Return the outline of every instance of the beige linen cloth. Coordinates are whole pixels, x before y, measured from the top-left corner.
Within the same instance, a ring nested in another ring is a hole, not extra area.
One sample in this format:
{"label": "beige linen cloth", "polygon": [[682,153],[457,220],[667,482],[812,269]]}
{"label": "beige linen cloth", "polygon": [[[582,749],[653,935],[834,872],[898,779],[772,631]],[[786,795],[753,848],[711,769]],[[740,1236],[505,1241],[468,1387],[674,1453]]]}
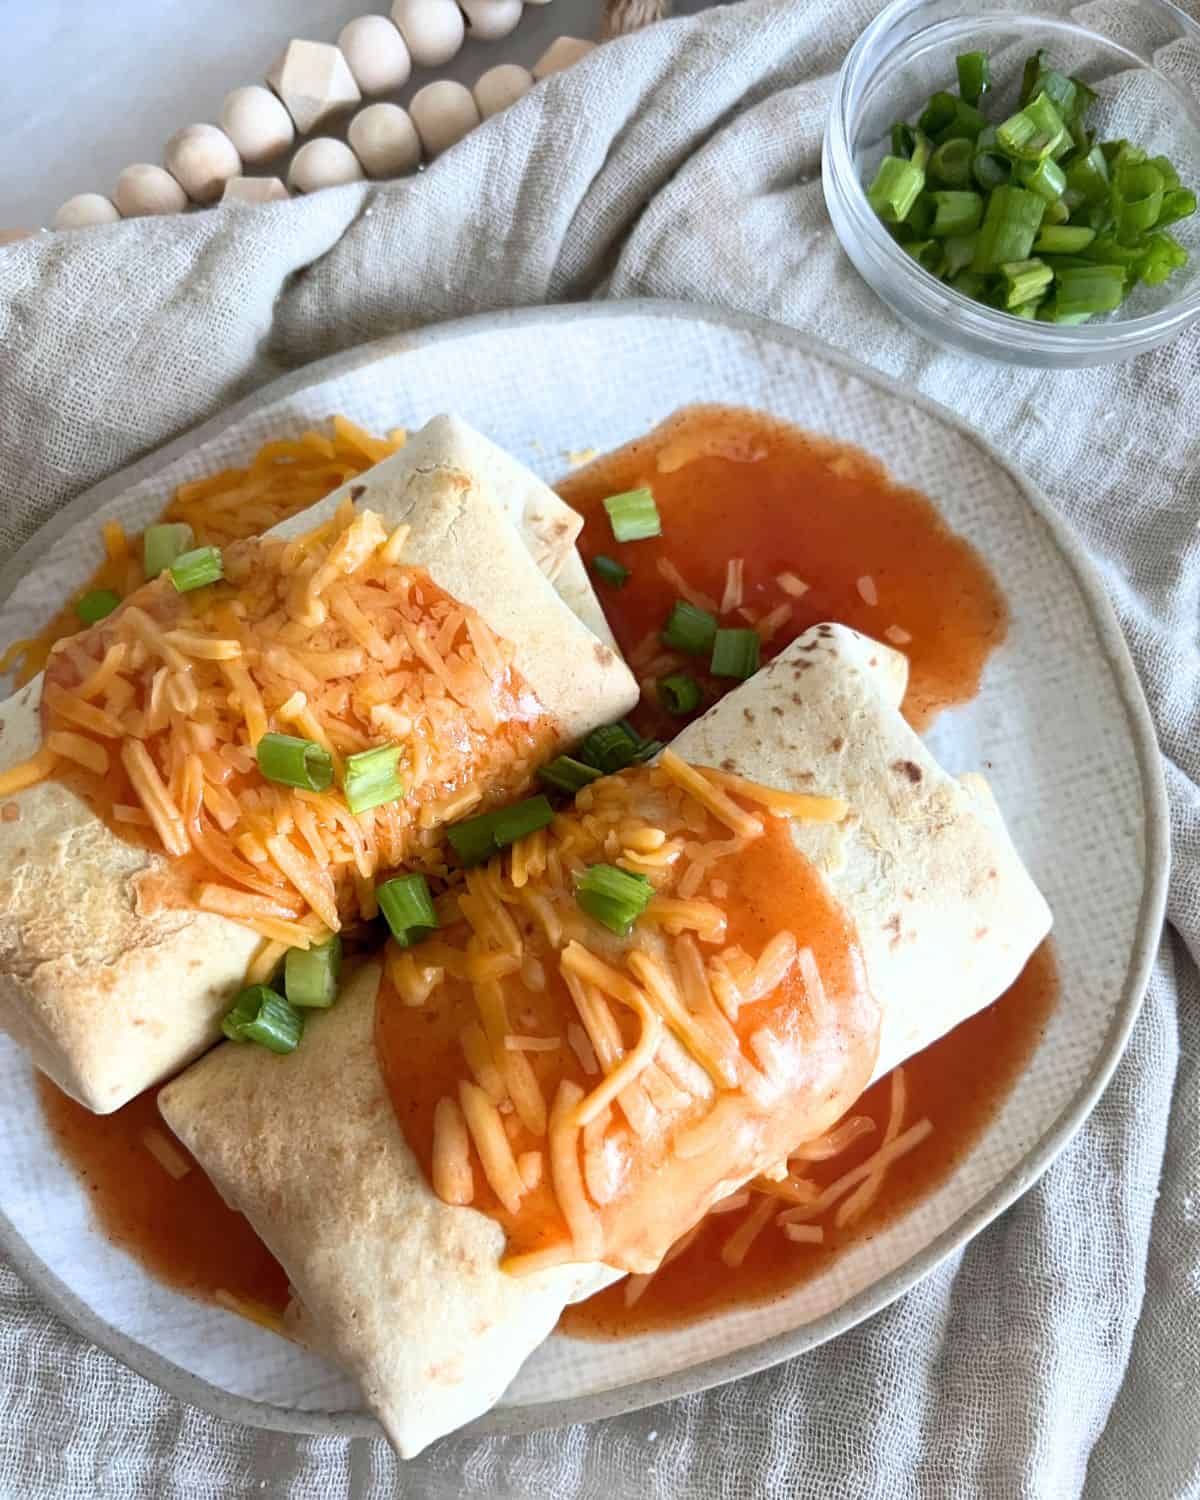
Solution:
{"label": "beige linen cloth", "polygon": [[819,182],[819,150],[832,79],[847,49],[877,8],[870,0],[749,0],[609,45],[480,130],[417,178],[384,186],[353,186],[257,211],[218,211],[31,240],[0,251],[0,548],[8,554],[69,497],[286,370],[369,339],[486,309],[596,296],[661,295],[749,309],[818,335],[953,408],[985,433],[1053,498],[1103,570],[1151,701],[1169,778],[1175,863],[1169,915],[1145,1008],[1115,1079],[1085,1127],[1040,1183],[985,1233],[890,1308],[832,1344],[750,1380],[623,1418],[523,1438],[449,1441],[402,1469],[382,1442],[299,1439],[230,1427],[181,1405],[69,1332],[0,1264],[0,1497],[224,1500],[228,1497],[693,1497],[1031,1497],[1035,1500],[1176,1500],[1200,1495],[1200,537],[1200,328],[1132,364],[1060,374],[986,366],[935,350],[900,325],[856,277],[829,228]]}

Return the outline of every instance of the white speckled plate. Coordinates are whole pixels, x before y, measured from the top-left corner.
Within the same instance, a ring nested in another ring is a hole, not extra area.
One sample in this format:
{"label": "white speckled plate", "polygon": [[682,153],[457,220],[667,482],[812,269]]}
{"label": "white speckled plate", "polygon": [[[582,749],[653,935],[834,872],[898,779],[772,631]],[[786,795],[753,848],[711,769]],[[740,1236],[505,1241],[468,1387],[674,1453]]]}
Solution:
{"label": "white speckled plate", "polygon": [[[696,400],[746,404],[868,448],[902,481],[925,491],[985,555],[1012,605],[1012,627],[974,702],[943,717],[932,737],[937,755],[955,771],[986,766],[1017,843],[1052,905],[1064,995],[1043,1042],[1009,1100],[956,1172],[915,1209],[781,1302],[727,1312],[690,1328],[610,1344],[551,1338],[477,1430],[509,1432],[607,1415],[734,1378],[801,1352],[848,1328],[895,1298],[994,1217],[1036,1178],[1085,1117],[1113,1070],[1138,1009],[1164,910],[1167,857],[1165,798],[1152,727],[1132,666],[1098,579],[1040,495],[955,417],[805,337],[761,321],[663,302],[556,308],[488,316],[369,346],[285,379],[76,501],[22,551],[0,578],[0,647],[42,622],[99,559],[98,522],[115,515],[138,527],[154,517],[176,484],[246,458],[264,441],[343,412],[372,430],[417,425],[442,410],[456,411],[549,479],[565,471],[569,450],[613,448]],[[299,1432],[376,1433],[352,1386],[320,1360],[231,1315],[184,1298],[154,1282],[91,1227],[84,1193],[45,1137],[23,1055],[0,1039],[0,1245],[22,1275],[74,1327],[177,1395],[230,1420]]]}

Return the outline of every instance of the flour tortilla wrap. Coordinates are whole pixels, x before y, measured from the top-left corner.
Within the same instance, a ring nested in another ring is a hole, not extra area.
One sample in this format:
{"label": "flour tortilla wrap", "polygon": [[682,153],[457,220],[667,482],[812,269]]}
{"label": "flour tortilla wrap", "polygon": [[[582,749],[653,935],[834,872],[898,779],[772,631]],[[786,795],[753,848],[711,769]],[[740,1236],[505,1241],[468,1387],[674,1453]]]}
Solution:
{"label": "flour tortilla wrap", "polygon": [[[231,1204],[245,1213],[285,1268],[301,1302],[289,1321],[355,1376],[399,1453],[407,1457],[488,1409],[570,1300],[598,1289],[612,1275],[602,1266],[562,1267],[514,1280],[498,1268],[504,1237],[495,1221],[471,1208],[450,1207],[435,1197],[397,1127],[373,1048],[371,983],[363,977],[327,1012],[311,1018],[300,1051],[282,1060],[248,1047],[221,1046],[160,1093],[160,1112]],[[870,983],[884,1014],[877,1077],[1003,993],[1050,926],[1050,913],[1011,845],[990,797],[942,771],[898,713],[907,675],[904,657],[843,627],[821,625],[676,739],[678,753],[780,788],[845,797],[853,810],[843,826],[793,823],[795,842],[820,868],[857,923]]]}
{"label": "flour tortilla wrap", "polygon": [[[95,1112],[108,1113],[187,1063],[218,1039],[220,1019],[261,940],[244,926],[214,914],[186,911],[138,912],[134,883],[164,860],[117,837],[71,790],[51,779],[12,796],[19,817],[0,823],[0,1024],[64,1090]],[[518,668],[567,743],[628,711],[637,698],[637,685],[608,639],[600,640],[566,605],[547,574],[557,577],[572,603],[594,617],[600,613],[574,548],[579,520],[536,477],[460,421],[442,416],[429,423],[403,450],[274,531],[296,535],[333,513],[347,494],[380,513],[388,525],[411,524],[405,560],[425,567],[444,590],[477,610],[497,634],[513,644]],[[37,751],[41,677],[0,706],[0,769],[7,769]]]}

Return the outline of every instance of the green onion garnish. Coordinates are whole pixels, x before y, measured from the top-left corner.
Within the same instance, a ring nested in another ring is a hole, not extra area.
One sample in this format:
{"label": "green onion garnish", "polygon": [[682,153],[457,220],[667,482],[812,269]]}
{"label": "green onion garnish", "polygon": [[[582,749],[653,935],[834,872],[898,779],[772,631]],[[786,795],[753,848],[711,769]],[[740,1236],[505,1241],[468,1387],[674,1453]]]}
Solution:
{"label": "green onion garnish", "polygon": [[758,633],[752,629],[723,629],[718,631],[714,642],[710,669],[713,675],[744,680],[752,676],[759,668],[760,649],[761,643]]}
{"label": "green onion garnish", "polygon": [[597,555],[593,560],[592,564],[593,570],[602,581],[615,588],[622,588],[630,576],[630,570],[617,561],[605,555]]}
{"label": "green onion garnish", "polygon": [[584,786],[597,779],[603,774],[601,770],[566,755],[560,755],[550,763],[539,768],[538,774],[540,779],[553,788],[573,796]]}
{"label": "green onion garnish", "polygon": [[986,53],[978,50],[958,55],[956,59],[956,70],[960,97],[968,103],[975,105],[983,95],[989,91],[991,85],[989,60]]}
{"label": "green onion garnish", "polygon": [[1065,131],[1063,119],[1046,93],[1040,91],[1026,106],[997,126],[997,143],[1015,161],[1038,162],[1051,153],[1062,141]]}
{"label": "green onion garnish", "polygon": [[1058,317],[1087,316],[1111,311],[1119,306],[1125,294],[1125,277],[1121,266],[1092,265],[1058,272],[1055,277],[1055,299]]}
{"label": "green onion garnish", "polygon": [[932,95],[927,106],[918,119],[918,128],[930,137],[934,136],[955,122],[958,102],[953,94],[945,91],[940,91]]}
{"label": "green onion garnish", "polygon": [[356,815],[380,805],[397,800],[403,795],[404,788],[398,774],[398,764],[403,748],[396,745],[385,745],[349,756],[345,763],[343,790],[349,810]]}
{"label": "green onion garnish", "polygon": [[609,516],[614,538],[622,543],[655,537],[661,534],[661,521],[651,489],[643,487],[606,498],[602,503]]}
{"label": "green onion garnish", "polygon": [[996,189],[991,193],[983,223],[979,232],[972,270],[982,273],[997,272],[1001,264],[1029,258],[1044,212],[1044,202],[1037,195],[1018,187],[1007,185]]}
{"label": "green onion garnish", "polygon": [[605,774],[612,774],[634,763],[641,738],[624,723],[599,726],[588,734],[580,747],[579,758],[587,765],[595,768]]}
{"label": "green onion garnish", "polygon": [[916,145],[916,133],[913,128],[904,122],[898,122],[892,127],[891,138],[891,151],[893,156],[906,159],[911,156]]}
{"label": "green onion garnish", "polygon": [[419,873],[390,879],[376,887],[375,895],[393,937],[400,947],[409,947],[422,940],[439,926],[426,878]]}
{"label": "green onion garnish", "polygon": [[935,238],[970,234],[980,226],[983,214],[983,199],[979,193],[968,191],[935,191],[930,195],[935,205],[935,215],[931,231]]}
{"label": "green onion garnish", "polygon": [[1097,236],[1095,230],[1085,226],[1060,225],[1044,226],[1033,244],[1035,254],[1074,255],[1087,248]]}
{"label": "green onion garnish", "polygon": [[291,1005],[301,1008],[330,1008],[336,998],[342,958],[341,936],[334,934],[328,941],[305,950],[297,948],[289,949],[285,957],[284,972],[284,986],[287,999]]}
{"label": "green onion garnish", "polygon": [[223,561],[220,549],[212,546],[205,546],[183,553],[170,565],[169,572],[176,591],[183,593],[212,584],[223,577]]}
{"label": "green onion garnish", "polygon": [[102,589],[91,591],[82,596],[77,602],[75,608],[78,617],[85,625],[93,625],[111,614],[122,603],[121,596],[111,590]]}
{"label": "green onion garnish", "polygon": [[262,736],[255,749],[260,771],[267,780],[280,784],[316,792],[324,791],[331,785],[333,777],[333,763],[329,752],[314,741],[278,733],[270,732]]}
{"label": "green onion garnish", "polygon": [[907,218],[925,185],[925,172],[911,159],[886,156],[881,163],[876,175],[868,190],[867,196],[872,208],[884,223],[899,224]]}
{"label": "green onion garnish", "polygon": [[699,684],[688,673],[672,674],[658,682],[657,692],[663,707],[671,714],[682,717],[692,712],[699,704],[701,695]]}
{"label": "green onion garnish", "polygon": [[971,184],[973,159],[975,155],[975,146],[971,140],[961,137],[956,137],[937,147],[930,158],[927,173],[927,180],[938,187],[967,189]]}
{"label": "green onion garnish", "polygon": [[185,523],[163,523],[147,527],[143,535],[143,568],[147,579],[156,578],[192,547],[194,540],[192,528]]}
{"label": "green onion garnish", "polygon": [[225,1036],[235,1042],[253,1042],[275,1053],[286,1054],[295,1050],[303,1034],[304,1018],[284,997],[268,986],[260,984],[242,990],[235,998],[234,1005],[223,1019],[222,1028]]}
{"label": "green onion garnish", "polygon": [[554,810],[545,795],[538,795],[511,806],[461,822],[449,827],[447,837],[463,865],[478,864],[524,836],[550,824],[554,817]]}
{"label": "green onion garnish", "polygon": [[1163,206],[1164,182],[1161,172],[1151,163],[1117,165],[1112,177],[1112,192],[1116,213],[1116,228],[1119,239],[1128,244],[1135,242],[1137,238],[1155,226]]}
{"label": "green onion garnish", "polygon": [[1058,163],[1048,157],[1037,163],[1019,163],[1016,169],[1016,179],[1021,186],[1038,195],[1048,206],[1061,199],[1066,190],[1066,175]]}
{"label": "green onion garnish", "polygon": [[653,894],[653,887],[647,878],[607,864],[598,864],[590,867],[576,880],[576,900],[581,909],[615,934],[624,938],[647,906]]}
{"label": "green onion garnish", "polygon": [[697,655],[704,655],[710,650],[718,628],[717,616],[686,601],[678,600],[673,606],[662,634],[662,641],[674,649]]}
{"label": "green onion garnish", "polygon": [[1041,259],[1033,258],[1022,261],[1004,263],[999,269],[1004,280],[1005,297],[1004,306],[1011,311],[1032,302],[1035,307],[1042,296],[1049,288],[1054,278],[1054,270]]}

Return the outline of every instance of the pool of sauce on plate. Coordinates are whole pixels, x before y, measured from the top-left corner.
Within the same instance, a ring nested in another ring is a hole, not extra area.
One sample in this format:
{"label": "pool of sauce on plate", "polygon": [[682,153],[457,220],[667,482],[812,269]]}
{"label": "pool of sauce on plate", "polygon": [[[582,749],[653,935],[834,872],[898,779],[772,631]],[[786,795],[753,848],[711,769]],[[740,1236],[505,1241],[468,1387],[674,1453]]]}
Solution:
{"label": "pool of sauce on plate", "polygon": [[[729,559],[744,558],[744,605],[760,619],[785,602],[792,616],[763,647],[765,661],[814,623],[835,620],[884,641],[889,628],[912,638],[903,644],[911,672],[903,712],[916,729],[925,728],[941,709],[973,698],[986,660],[1007,634],[1008,612],[1004,597],[983,560],[970,543],[949,528],[927,496],[896,483],[877,459],[858,448],[814,435],[756,411],[718,406],[693,406],[676,413],[654,431],[574,472],[557,485],[559,495],[585,517],[579,549],[589,566],[597,554],[613,557],[631,572],[622,589],[597,580],[597,592],[619,644],[627,655],[663,626],[677,593],[658,571],[660,560],[673,564],[691,587],[721,602]],[[621,545],[614,540],[603,498],[644,485],[652,489],[662,522],[662,536]],[[669,740],[685,722],[667,714],[646,694],[633,720],[642,731]],[[690,659],[682,669],[700,677],[704,692],[700,713],[732,684],[707,677],[702,659]],[[808,587],[798,599],[787,593],[776,580],[789,572]],[[750,622],[734,613],[720,618],[723,626],[744,628]]]}
{"label": "pool of sauce on plate", "polygon": [[[586,518],[580,544],[585,561],[606,553],[632,569],[626,588],[597,587],[618,642],[628,652],[661,627],[677,593],[657,570],[659,558],[675,563],[691,586],[721,600],[728,558],[745,559],[744,605],[761,617],[786,599],[792,617],[763,648],[766,660],[812,624],[832,619],[886,640],[889,626],[906,633],[911,676],[903,710],[911,723],[923,728],[942,708],[970,700],[988,657],[1006,635],[1008,612],[998,586],[969,542],[950,531],[927,496],[896,484],[878,461],[860,450],[803,432],[758,412],[711,406],[687,408],[646,436],[572,474],[557,488]],[[54,1138],[88,1190],[99,1229],[161,1280],[191,1295],[212,1301],[219,1290],[279,1312],[287,1300],[287,1277],[241,1216],[226,1207],[198,1168],[176,1182],[149,1153],[142,1138],[151,1125],[163,1130],[151,1090],[110,1116],[94,1116],[39,1077],[41,1104]],[[1035,1051],[1058,994],[1052,947],[1045,943],[1006,995],[906,1064],[910,1087],[909,1120],[929,1115],[935,1134],[889,1170],[882,1195],[852,1233],[857,1242],[937,1187],[983,1131]],[[824,1268],[844,1247],[796,1245],[764,1232],[736,1274],[718,1259],[723,1230],[719,1219],[626,1310],[620,1286],[566,1312],[560,1326],[575,1336],[599,1337],[679,1323],[737,1302],[776,1298]],[[663,537],[624,545],[615,543],[601,501],[607,495],[645,483],[652,487],[664,525]],[[641,731],[669,738],[681,728],[647,695],[633,716]],[[871,1149],[870,1136],[831,1162],[810,1168],[816,1181],[846,1170]],[[889,1084],[883,1079],[854,1108],[885,1120]],[[777,584],[779,573],[793,573],[809,587],[797,600]],[[725,686],[699,671],[707,707]],[[858,584],[870,578],[879,603],[869,605]]]}

